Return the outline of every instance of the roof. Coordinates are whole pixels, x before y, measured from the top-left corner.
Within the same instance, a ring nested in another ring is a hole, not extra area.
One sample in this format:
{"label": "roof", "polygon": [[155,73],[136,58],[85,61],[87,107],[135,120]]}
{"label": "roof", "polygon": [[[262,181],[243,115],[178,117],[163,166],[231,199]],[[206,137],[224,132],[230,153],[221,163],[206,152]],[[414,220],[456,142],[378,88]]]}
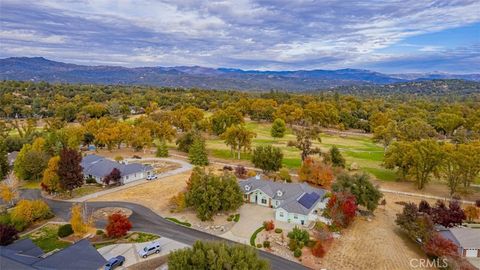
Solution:
{"label": "roof", "polygon": [[77,269],[81,270],[85,269],[97,269],[104,265],[106,261],[90,243],[86,238],[77,242],[68,247],[50,255],[46,256],[40,248],[33,243],[31,239],[21,239],[7,246],[0,246],[0,269],[31,270],[39,269],[43,270],[58,269]]}
{"label": "roof", "polygon": [[7,154],[7,159],[10,166],[12,166],[14,163],[17,157],[19,152],[18,151],[14,151],[12,152]]}
{"label": "roof", "polygon": [[449,230],[440,232],[444,237],[452,241],[460,247],[464,249],[480,249],[480,229],[475,229],[469,228],[460,227],[456,228],[450,228]]}
{"label": "roof", "polygon": [[303,214],[305,215],[309,214],[318,201],[322,200],[326,192],[324,189],[313,187],[305,183],[286,183],[280,181],[276,182],[272,180],[265,180],[255,177],[239,182],[239,184],[244,193],[249,193],[256,190],[260,190],[272,198],[281,202],[278,207],[286,210],[287,212]]}
{"label": "roof", "polygon": [[97,269],[104,265],[106,262],[105,258],[101,255],[98,252],[90,243],[87,239],[83,239],[70,246],[57,252],[34,264],[34,267],[41,269],[59,269],[60,265],[62,269],[71,269],[84,270]]}
{"label": "roof", "polygon": [[84,175],[91,175],[102,178],[110,174],[113,169],[116,168],[120,171],[122,176],[148,171],[154,169],[150,166],[137,163],[133,163],[125,164],[121,163],[96,155],[88,155],[83,158],[81,164],[83,171]]}

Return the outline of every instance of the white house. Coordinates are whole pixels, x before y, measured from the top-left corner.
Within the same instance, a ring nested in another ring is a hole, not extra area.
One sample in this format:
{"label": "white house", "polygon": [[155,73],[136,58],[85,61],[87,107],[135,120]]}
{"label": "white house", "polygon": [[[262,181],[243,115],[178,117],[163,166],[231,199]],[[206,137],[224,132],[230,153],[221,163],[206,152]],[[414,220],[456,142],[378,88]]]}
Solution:
{"label": "white house", "polygon": [[467,257],[476,257],[480,258],[480,229],[459,227],[457,228],[451,228],[440,231],[440,234],[444,237],[450,240],[455,243],[458,247],[458,252],[460,256]]}
{"label": "white house", "polygon": [[312,187],[305,183],[293,183],[275,182],[271,180],[263,180],[258,176],[242,181],[238,182],[244,194],[244,199],[246,202],[253,203],[267,207],[275,208],[275,219],[281,221],[305,225],[309,222],[320,219],[320,214],[326,206],[328,199],[325,198],[326,190]]}
{"label": "white house", "polygon": [[149,165],[145,165],[137,163],[131,163],[127,164],[121,163],[96,155],[88,155],[82,158],[81,164],[83,172],[85,179],[93,178],[99,183],[103,183],[103,179],[112,172],[113,169],[116,168],[120,171],[121,175],[121,184],[125,184],[142,179],[144,179],[154,174],[153,167]]}

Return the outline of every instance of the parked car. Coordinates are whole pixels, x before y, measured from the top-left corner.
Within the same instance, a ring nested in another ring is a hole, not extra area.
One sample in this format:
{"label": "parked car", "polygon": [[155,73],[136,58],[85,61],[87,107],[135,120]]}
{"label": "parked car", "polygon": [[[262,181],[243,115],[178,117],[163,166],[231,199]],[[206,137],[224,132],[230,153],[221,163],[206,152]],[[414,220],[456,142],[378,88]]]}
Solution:
{"label": "parked car", "polygon": [[157,175],[149,175],[149,177],[148,175],[146,179],[148,180],[152,180],[157,179]]}
{"label": "parked car", "polygon": [[104,267],[104,270],[112,270],[119,266],[122,266],[125,261],[125,257],[121,256],[117,256],[117,257],[112,258],[108,260]]}
{"label": "parked car", "polygon": [[154,242],[152,243],[151,243],[146,246],[138,252],[139,254],[142,258],[146,258],[150,255],[154,253],[160,253],[161,249],[160,245],[158,242]]}

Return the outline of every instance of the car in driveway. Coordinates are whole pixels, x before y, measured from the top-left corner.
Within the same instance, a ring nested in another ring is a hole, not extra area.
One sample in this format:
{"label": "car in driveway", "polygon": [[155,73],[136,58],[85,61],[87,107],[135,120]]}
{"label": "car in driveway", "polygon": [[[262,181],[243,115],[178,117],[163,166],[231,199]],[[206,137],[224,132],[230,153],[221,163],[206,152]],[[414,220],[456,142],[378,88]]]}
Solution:
{"label": "car in driveway", "polygon": [[141,258],[146,258],[150,255],[156,253],[156,254],[160,253],[161,249],[160,244],[157,242],[152,242],[146,246],[138,252]]}
{"label": "car in driveway", "polygon": [[153,174],[153,175],[146,176],[148,177],[145,179],[149,180],[152,180],[157,179],[157,175]]}
{"label": "car in driveway", "polygon": [[118,267],[118,266],[122,266],[125,261],[125,257],[121,256],[117,256],[117,257],[112,258],[108,260],[106,264],[104,266],[104,270],[112,270]]}

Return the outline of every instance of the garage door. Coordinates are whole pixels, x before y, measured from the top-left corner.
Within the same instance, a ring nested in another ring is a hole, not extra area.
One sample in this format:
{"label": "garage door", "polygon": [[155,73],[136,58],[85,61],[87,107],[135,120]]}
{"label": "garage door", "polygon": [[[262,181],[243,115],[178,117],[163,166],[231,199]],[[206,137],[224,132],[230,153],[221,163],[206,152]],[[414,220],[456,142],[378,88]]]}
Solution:
{"label": "garage door", "polygon": [[466,257],[477,257],[478,253],[478,250],[474,249],[466,249]]}

